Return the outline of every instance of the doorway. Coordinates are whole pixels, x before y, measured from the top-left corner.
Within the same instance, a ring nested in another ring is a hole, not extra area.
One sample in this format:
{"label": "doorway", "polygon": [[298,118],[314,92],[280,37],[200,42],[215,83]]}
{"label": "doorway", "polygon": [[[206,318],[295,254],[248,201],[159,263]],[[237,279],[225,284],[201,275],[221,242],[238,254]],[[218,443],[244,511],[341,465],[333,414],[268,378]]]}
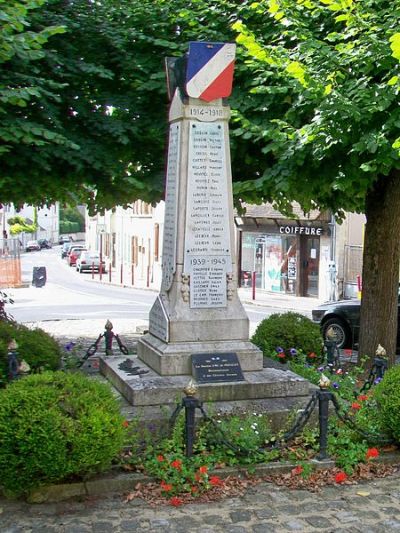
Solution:
{"label": "doorway", "polygon": [[301,270],[300,275],[300,279],[299,296],[312,297],[318,297],[319,273],[320,245],[320,241],[319,237],[312,237],[301,235],[300,238],[300,266]]}

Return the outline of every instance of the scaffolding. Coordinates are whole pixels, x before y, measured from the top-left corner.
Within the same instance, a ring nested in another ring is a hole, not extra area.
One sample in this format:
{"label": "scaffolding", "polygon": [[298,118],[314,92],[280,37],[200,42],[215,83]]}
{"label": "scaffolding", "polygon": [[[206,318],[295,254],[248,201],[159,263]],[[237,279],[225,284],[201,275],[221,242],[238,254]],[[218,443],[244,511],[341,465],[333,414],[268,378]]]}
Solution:
{"label": "scaffolding", "polygon": [[0,239],[0,288],[17,287],[21,286],[22,282],[21,273],[20,250],[20,243],[18,239],[14,238],[8,239]]}

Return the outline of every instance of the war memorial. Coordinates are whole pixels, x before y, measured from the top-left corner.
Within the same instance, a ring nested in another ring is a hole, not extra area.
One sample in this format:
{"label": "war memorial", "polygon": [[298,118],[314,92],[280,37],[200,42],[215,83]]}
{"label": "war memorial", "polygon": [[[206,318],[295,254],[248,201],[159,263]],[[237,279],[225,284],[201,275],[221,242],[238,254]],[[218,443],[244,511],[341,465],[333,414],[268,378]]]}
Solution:
{"label": "war memorial", "polygon": [[174,405],[191,380],[198,388],[197,395],[202,402],[214,402],[218,409],[227,412],[237,408],[260,408],[272,412],[281,412],[303,403],[309,398],[309,382],[291,372],[275,368],[263,368],[263,353],[249,341],[249,320],[237,294],[232,185],[229,139],[230,108],[225,101],[232,91],[235,50],[234,43],[190,43],[187,57],[167,61],[168,84],[170,97],[168,157],[166,168],[165,216],[163,239],[163,273],[160,291],[150,312],[148,332],[138,342],[137,356],[127,362],[125,357],[106,357],[101,359],[101,371],[132,405],[150,412],[161,405]]}

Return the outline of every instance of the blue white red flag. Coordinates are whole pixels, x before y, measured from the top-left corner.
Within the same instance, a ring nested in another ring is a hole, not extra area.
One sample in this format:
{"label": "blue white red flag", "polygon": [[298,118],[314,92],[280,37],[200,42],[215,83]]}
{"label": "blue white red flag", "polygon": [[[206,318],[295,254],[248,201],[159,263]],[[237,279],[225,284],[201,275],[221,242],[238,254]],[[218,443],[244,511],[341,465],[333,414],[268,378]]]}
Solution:
{"label": "blue white red flag", "polygon": [[190,42],[189,45],[189,51],[186,76],[186,91],[188,96],[201,99],[209,102],[215,99],[229,96],[232,91],[232,87],[234,66],[236,45],[231,43]]}

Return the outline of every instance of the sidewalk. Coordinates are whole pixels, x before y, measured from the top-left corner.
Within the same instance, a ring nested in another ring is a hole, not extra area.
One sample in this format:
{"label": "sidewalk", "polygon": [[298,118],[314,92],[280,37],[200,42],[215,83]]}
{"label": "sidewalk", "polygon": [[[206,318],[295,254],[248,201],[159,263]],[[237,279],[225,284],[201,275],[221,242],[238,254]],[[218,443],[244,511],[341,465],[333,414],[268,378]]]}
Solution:
{"label": "sidewalk", "polygon": [[[264,482],[248,488],[242,495],[205,503],[194,503],[176,508],[169,505],[152,505],[138,498],[126,502],[126,494],[119,493],[107,498],[89,498],[55,504],[28,504],[24,502],[0,500],[0,529],[2,533],[44,532],[63,533],[117,533],[132,532],[199,533],[283,533],[287,532],[310,533],[321,531],[328,533],[387,533],[400,531],[400,522],[398,514],[400,496],[399,487],[399,473],[384,479],[374,479],[358,485],[339,485],[322,487],[320,491],[313,493],[303,490],[292,490]],[[132,487],[132,491],[140,491],[140,487]]]}

